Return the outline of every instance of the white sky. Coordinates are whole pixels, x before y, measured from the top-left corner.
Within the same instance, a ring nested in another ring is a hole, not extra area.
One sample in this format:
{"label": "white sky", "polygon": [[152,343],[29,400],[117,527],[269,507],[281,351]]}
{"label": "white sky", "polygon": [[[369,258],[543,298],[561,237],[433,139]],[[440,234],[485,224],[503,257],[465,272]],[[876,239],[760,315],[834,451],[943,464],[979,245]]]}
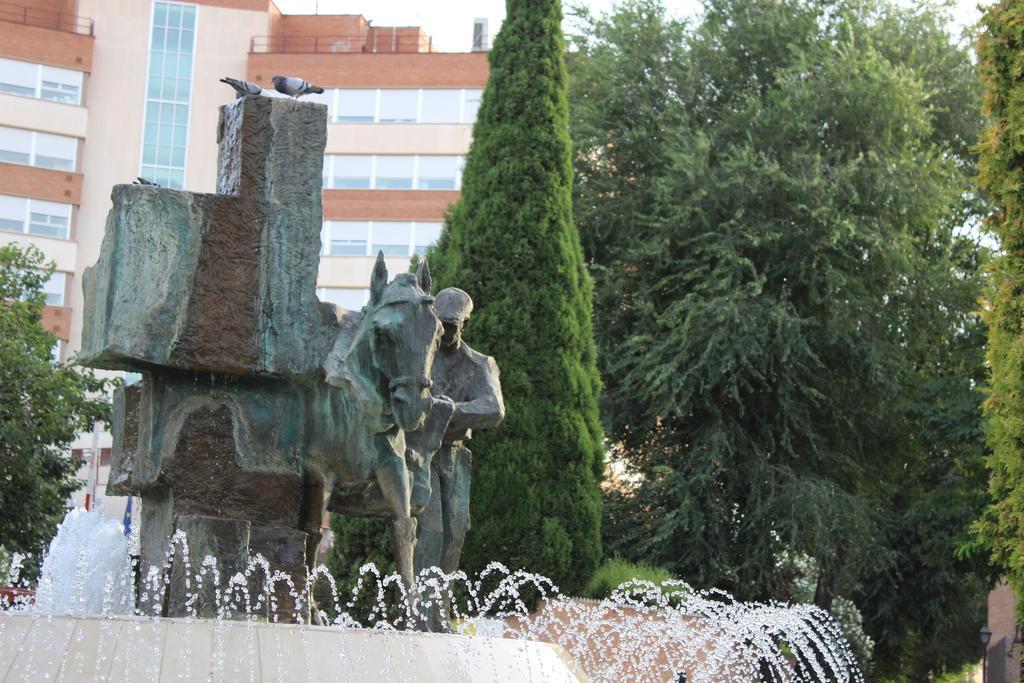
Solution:
{"label": "white sky", "polygon": [[[290,14],[312,14],[316,11],[325,14],[362,14],[374,24],[382,26],[422,26],[433,38],[436,49],[444,51],[469,51],[474,17],[488,18],[488,33],[495,35],[505,14],[505,0],[367,0],[274,0],[281,10]],[[954,13],[955,20],[961,27],[972,24],[978,19],[977,0],[955,0]],[[690,16],[700,5],[699,0],[663,0],[666,7],[677,16]],[[609,10],[614,0],[590,0],[586,3],[595,13]],[[914,0],[902,0],[908,4],[913,4]]]}

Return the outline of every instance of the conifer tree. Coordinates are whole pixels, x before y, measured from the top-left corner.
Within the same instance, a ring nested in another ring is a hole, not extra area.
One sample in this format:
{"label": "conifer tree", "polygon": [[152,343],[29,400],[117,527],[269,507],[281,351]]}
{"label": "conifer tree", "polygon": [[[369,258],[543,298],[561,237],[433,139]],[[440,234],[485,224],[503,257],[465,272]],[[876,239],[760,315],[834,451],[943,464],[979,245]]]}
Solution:
{"label": "conifer tree", "polygon": [[1010,582],[1018,596],[1024,594],[1024,438],[1024,223],[1024,83],[1019,79],[1021,59],[1024,55],[1024,8],[1019,2],[1004,1],[990,7],[983,19],[984,31],[977,44],[982,79],[987,87],[983,110],[991,122],[980,142],[979,184],[991,198],[996,209],[987,217],[986,229],[999,238],[1003,254],[991,264],[991,277],[983,313],[988,329],[987,359],[992,373],[985,408],[987,438],[992,451],[987,463],[991,472],[989,488],[993,501],[976,527],[996,562],[1005,568]]}
{"label": "conifer tree", "polygon": [[472,573],[494,560],[549,576],[567,593],[583,589],[600,560],[600,495],[598,483],[603,471],[602,441],[597,402],[599,387],[591,322],[591,287],[572,217],[572,170],[560,1],[556,0],[508,0],[506,18],[490,52],[490,74],[467,157],[460,200],[452,210],[440,242],[429,256],[437,287],[458,286],[471,294],[476,305],[465,338],[476,349],[497,358],[508,416],[500,427],[475,434],[470,446],[474,454],[471,503],[472,525],[463,555],[463,567]]}

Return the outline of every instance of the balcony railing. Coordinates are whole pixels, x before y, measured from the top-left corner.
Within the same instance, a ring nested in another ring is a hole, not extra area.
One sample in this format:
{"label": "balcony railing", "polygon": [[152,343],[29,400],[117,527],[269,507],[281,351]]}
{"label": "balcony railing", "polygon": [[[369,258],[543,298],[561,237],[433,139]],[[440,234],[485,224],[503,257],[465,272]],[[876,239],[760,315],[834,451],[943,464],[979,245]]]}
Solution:
{"label": "balcony railing", "polygon": [[93,21],[89,18],[67,13],[49,11],[6,2],[0,2],[0,21],[4,21],[89,36],[93,36]]}
{"label": "balcony railing", "polygon": [[364,35],[336,36],[255,36],[251,38],[250,52],[256,53],[411,53],[434,52],[431,38],[376,31]]}

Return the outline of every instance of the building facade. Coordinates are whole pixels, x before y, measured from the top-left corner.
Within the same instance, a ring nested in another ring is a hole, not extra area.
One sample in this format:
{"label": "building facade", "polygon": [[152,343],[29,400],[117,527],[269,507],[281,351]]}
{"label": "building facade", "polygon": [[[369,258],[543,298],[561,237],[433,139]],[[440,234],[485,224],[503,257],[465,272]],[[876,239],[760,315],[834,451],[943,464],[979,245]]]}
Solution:
{"label": "building facade", "polygon": [[[202,192],[215,191],[218,107],[234,99],[233,91],[217,79],[228,75],[270,87],[272,75],[299,76],[326,89],[325,94],[309,97],[329,108],[328,137],[323,169],[324,222],[318,288],[319,298],[356,310],[366,302],[373,255],[383,250],[392,273],[406,270],[411,255],[421,253],[437,239],[447,207],[459,197],[462,166],[487,73],[486,52],[442,53],[434,50],[430,37],[417,27],[376,27],[360,15],[283,15],[271,0],[18,0],[0,3],[0,241],[36,245],[57,268],[46,289],[48,303],[42,323],[61,339],[55,354],[69,360],[80,347],[83,303],[80,275],[98,259],[112,186],[140,176],[164,186]],[[89,465],[81,473],[91,483],[76,496],[80,505],[93,490],[111,516],[123,515],[125,499],[103,500],[111,436],[101,432],[82,436],[73,448]]]}

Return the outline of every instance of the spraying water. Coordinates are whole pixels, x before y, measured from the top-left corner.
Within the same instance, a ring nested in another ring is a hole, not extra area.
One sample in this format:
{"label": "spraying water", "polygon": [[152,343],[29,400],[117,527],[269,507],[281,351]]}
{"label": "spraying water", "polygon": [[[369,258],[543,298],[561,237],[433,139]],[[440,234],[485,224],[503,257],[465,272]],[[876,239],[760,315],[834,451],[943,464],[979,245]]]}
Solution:
{"label": "spraying water", "polygon": [[[133,545],[120,534],[120,525],[103,519],[100,514],[72,510],[59,530],[44,561],[35,604],[23,602],[4,606],[9,610],[99,615],[108,622],[125,613],[146,617],[158,630],[173,566],[185,567],[187,620],[196,620],[199,596],[215,601],[217,626],[233,621],[302,623],[304,614],[312,614],[314,623],[336,629],[423,630],[430,609],[442,609],[454,632],[467,638],[484,636],[550,642],[561,644],[594,682],[634,680],[677,681],[831,681],[860,683],[864,680],[850,649],[829,614],[811,605],[741,603],[719,590],[699,591],[680,581],[668,581],[659,586],[642,580],[622,584],[608,599],[598,601],[564,597],[547,577],[493,563],[475,578],[460,572],[448,575],[435,568],[422,572],[411,595],[397,574],[382,574],[372,563],[361,567],[359,579],[349,591],[340,591],[326,567],[319,565],[308,577],[294,577],[274,569],[261,555],[251,559],[244,570],[227,576],[214,557],[192,558],[182,532],[172,537],[163,566],[140,568],[132,557]],[[223,629],[217,628],[213,645],[213,680],[231,680],[232,662],[226,661]],[[187,636],[181,645],[186,660],[191,644]],[[325,655],[307,651],[306,658]],[[543,671],[534,680],[544,680]]]}

